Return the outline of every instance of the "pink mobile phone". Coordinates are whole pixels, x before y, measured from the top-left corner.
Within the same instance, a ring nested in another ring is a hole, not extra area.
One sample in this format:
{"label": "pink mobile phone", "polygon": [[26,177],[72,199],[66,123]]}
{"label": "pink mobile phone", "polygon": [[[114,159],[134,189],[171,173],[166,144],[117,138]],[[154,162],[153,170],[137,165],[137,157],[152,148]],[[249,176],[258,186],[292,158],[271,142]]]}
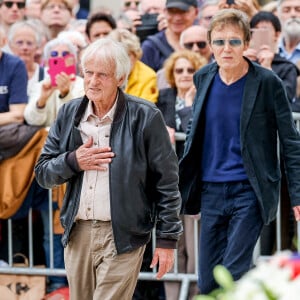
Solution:
{"label": "pink mobile phone", "polygon": [[[57,74],[59,74],[62,72],[64,72],[69,75],[73,74],[75,75],[76,73],[76,64],[74,55],[70,54],[67,55],[63,57],[53,57],[49,58],[48,64],[49,68],[48,72],[50,76],[51,80],[51,85],[53,86],[57,86],[56,81],[55,79]],[[75,80],[75,76],[74,77]]]}
{"label": "pink mobile phone", "polygon": [[271,35],[269,33],[268,29],[264,28],[253,28],[252,30],[251,28],[251,33],[250,48],[252,48],[258,51],[262,45],[268,45],[273,51],[272,47],[274,46],[273,44]]}

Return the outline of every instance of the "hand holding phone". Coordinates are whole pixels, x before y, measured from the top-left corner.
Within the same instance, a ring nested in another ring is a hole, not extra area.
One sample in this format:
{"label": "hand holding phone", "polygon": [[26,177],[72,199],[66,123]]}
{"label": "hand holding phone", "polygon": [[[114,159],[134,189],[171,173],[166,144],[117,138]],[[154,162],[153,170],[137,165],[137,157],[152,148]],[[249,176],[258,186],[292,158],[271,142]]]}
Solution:
{"label": "hand holding phone", "polygon": [[257,51],[259,51],[262,46],[265,45],[269,46],[271,51],[273,51],[273,46],[272,37],[268,31],[268,29],[266,28],[253,28],[252,30],[251,28],[251,33],[250,48],[252,48],[256,50]]}
{"label": "hand holding phone", "polygon": [[56,76],[61,73],[63,72],[67,74],[68,75],[73,75],[72,80],[76,79],[75,78],[76,72],[76,63],[74,55],[70,54],[67,55],[62,57],[53,57],[49,58],[48,64],[49,68],[48,72],[50,76],[51,80],[51,85],[53,86],[57,86],[56,80]]}

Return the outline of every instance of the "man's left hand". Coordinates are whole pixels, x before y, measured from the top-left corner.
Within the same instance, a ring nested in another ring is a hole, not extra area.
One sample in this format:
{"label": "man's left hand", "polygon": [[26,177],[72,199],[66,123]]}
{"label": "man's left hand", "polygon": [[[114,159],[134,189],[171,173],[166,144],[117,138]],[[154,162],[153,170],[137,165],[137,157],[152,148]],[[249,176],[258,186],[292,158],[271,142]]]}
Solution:
{"label": "man's left hand", "polygon": [[295,219],[296,221],[300,221],[300,206],[297,206],[293,207]]}
{"label": "man's left hand", "polygon": [[174,249],[173,249],[156,248],[153,257],[150,267],[152,268],[159,264],[159,267],[158,272],[156,276],[157,279],[161,279],[164,275],[172,269],[174,262]]}

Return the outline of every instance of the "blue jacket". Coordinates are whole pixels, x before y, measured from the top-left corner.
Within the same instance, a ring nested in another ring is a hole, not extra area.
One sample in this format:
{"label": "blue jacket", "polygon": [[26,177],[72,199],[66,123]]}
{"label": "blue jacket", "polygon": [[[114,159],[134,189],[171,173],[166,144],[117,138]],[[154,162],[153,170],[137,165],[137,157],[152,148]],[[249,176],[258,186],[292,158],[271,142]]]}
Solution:
{"label": "blue jacket", "polygon": [[[246,81],[241,110],[240,127],[241,154],[247,175],[258,199],[263,220],[267,224],[275,218],[279,199],[279,192],[281,175],[278,157],[278,135],[282,146],[282,154],[284,159],[291,202],[292,206],[300,205],[300,137],[294,123],[286,93],[281,80],[271,71],[247,60],[249,64],[249,70]],[[193,108],[193,120],[189,125],[184,154],[180,164],[180,187],[183,204],[183,212],[187,214],[197,214],[201,209],[200,189],[201,185],[199,172],[201,159],[201,150],[204,130],[202,108],[215,75],[218,71],[218,66],[215,62],[200,69],[194,76],[194,81],[197,91]],[[224,103],[225,106],[231,103]]]}

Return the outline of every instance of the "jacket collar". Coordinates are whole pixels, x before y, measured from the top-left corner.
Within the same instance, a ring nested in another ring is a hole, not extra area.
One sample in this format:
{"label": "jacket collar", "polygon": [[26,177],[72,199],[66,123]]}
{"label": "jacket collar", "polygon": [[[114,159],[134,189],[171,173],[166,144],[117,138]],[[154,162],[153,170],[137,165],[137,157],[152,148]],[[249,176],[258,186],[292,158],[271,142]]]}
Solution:
{"label": "jacket collar", "polygon": [[[240,124],[241,137],[243,137],[247,128],[257,95],[260,82],[261,75],[257,70],[256,64],[255,64],[245,57],[245,58],[249,65],[249,68],[244,91],[241,112],[241,120]],[[207,66],[207,70],[204,74],[200,74],[206,79],[201,81],[201,88],[198,88],[198,94],[196,95],[197,101],[195,104],[194,114],[194,118],[199,120],[205,99],[207,98],[207,94],[214,78],[219,68],[217,63],[213,63]],[[199,86],[196,74],[195,81],[195,87]],[[194,121],[194,126],[197,126]]]}
{"label": "jacket collar", "polygon": [[[123,91],[119,88],[118,89],[118,93],[119,93],[117,101],[117,105],[113,122],[119,122],[124,112],[125,108],[125,95]],[[79,124],[86,109],[89,102],[89,100],[86,95],[82,98],[82,99],[75,115],[75,116],[74,124],[77,128]]]}

